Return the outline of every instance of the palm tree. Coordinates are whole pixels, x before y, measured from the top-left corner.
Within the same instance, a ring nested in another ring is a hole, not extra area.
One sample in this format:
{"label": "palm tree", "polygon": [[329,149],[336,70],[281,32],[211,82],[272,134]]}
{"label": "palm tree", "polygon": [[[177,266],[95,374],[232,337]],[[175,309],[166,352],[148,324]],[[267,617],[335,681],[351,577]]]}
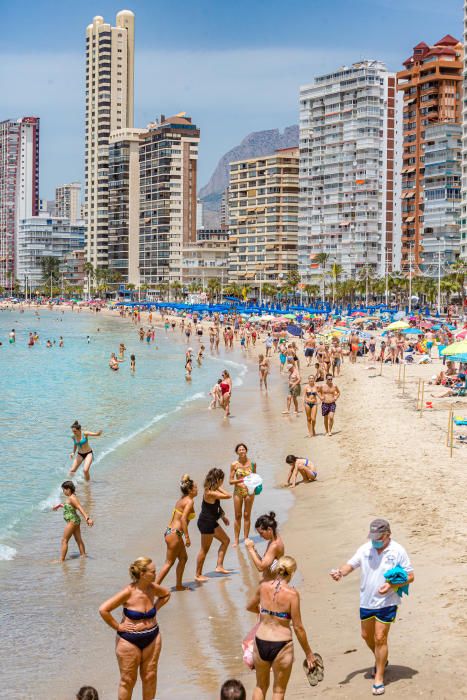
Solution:
{"label": "palm tree", "polygon": [[41,260],[42,277],[44,282],[48,282],[49,284],[54,282],[58,282],[60,278],[60,271],[59,269],[60,263],[58,258],[51,256],[44,256]]}
{"label": "palm tree", "polygon": [[325,298],[326,269],[326,266],[330,256],[330,253],[321,252],[316,254],[313,260],[319,264],[321,268],[322,272],[321,276],[321,280],[323,284],[323,302]]}
{"label": "palm tree", "polygon": [[219,294],[221,290],[221,284],[218,278],[209,278],[207,284],[208,295],[210,299],[217,299]]}
{"label": "palm tree", "polygon": [[224,293],[228,296],[230,296],[237,297],[239,300],[242,296],[242,288],[239,284],[235,283],[229,283],[224,289]]}
{"label": "palm tree", "polygon": [[319,296],[319,292],[320,290],[319,285],[315,284],[306,284],[303,290],[305,293],[309,303],[311,300],[311,298],[316,298]]}
{"label": "palm tree", "polygon": [[94,268],[91,262],[87,261],[84,265],[84,272],[87,278],[87,284],[88,294],[91,295],[92,288],[91,284],[95,273]]}
{"label": "palm tree", "polygon": [[190,283],[188,287],[188,291],[191,293],[198,293],[202,291],[202,283],[199,281],[194,281]]}
{"label": "palm tree", "polygon": [[338,283],[340,278],[343,273],[343,266],[334,262],[331,267],[332,292],[332,306],[335,302],[335,296],[337,283]]}
{"label": "palm tree", "polygon": [[466,293],[467,263],[466,261],[458,259],[455,263],[453,263],[450,269],[452,275],[460,285],[460,291],[462,302],[462,311],[465,307]]}
{"label": "palm tree", "polygon": [[183,288],[183,286],[181,282],[177,280],[173,281],[175,282],[170,283],[170,289],[172,289],[174,293],[174,297],[176,301],[179,298],[181,291]]}
{"label": "palm tree", "polygon": [[365,298],[365,304],[368,305],[368,296],[371,282],[375,276],[375,271],[373,266],[368,264],[364,264],[358,271],[357,276],[360,281],[364,282]]}
{"label": "palm tree", "polygon": [[278,291],[276,286],[270,283],[267,282],[262,285],[262,292],[264,297],[269,298],[271,299],[277,295],[277,291]]}

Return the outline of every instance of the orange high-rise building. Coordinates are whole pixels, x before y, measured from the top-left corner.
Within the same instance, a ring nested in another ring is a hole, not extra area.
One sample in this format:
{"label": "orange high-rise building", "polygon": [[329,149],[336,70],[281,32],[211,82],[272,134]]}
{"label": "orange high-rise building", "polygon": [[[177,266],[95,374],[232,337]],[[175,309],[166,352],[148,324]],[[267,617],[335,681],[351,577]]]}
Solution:
{"label": "orange high-rise building", "polygon": [[424,166],[425,130],[428,125],[440,122],[462,122],[462,94],[463,46],[460,41],[450,35],[446,36],[431,47],[423,42],[414,47],[413,54],[404,63],[405,68],[397,74],[398,89],[404,92],[403,122],[402,209],[402,250],[401,269],[407,271],[412,260],[412,269],[418,273],[423,251],[421,243],[424,223]]}

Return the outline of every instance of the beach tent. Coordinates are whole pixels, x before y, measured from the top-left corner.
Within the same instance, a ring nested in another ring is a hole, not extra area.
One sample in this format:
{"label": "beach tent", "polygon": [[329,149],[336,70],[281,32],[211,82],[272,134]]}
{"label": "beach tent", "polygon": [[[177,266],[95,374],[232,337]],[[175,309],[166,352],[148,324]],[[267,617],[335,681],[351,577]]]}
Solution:
{"label": "beach tent", "polygon": [[453,358],[462,355],[467,354],[467,340],[462,340],[462,341],[451,344],[445,347],[441,352],[442,356],[452,356]]}

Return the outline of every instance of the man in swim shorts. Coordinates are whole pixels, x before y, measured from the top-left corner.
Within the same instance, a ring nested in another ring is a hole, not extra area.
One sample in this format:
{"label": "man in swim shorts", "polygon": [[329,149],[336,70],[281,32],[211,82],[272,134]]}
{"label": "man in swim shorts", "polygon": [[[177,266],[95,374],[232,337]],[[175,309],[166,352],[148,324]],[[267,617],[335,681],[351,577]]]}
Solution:
{"label": "man in swim shorts", "polygon": [[321,409],[324,420],[324,424],[326,435],[331,436],[333,427],[335,411],[336,411],[336,402],[340,396],[340,391],[337,386],[333,383],[333,375],[328,373],[326,376],[325,384],[317,387],[317,390],[322,403]]}
{"label": "man in swim shorts", "polygon": [[[413,569],[406,550],[391,538],[391,532],[389,522],[380,518],[371,521],[367,542],[361,546],[350,560],[338,569],[333,569],[330,574],[334,581],[339,581],[357,568],[361,568],[360,597],[361,634],[375,658],[375,666],[373,670],[374,682],[372,689],[373,695],[383,695],[385,691],[384,682],[384,674],[388,661],[388,636],[391,623],[395,620],[398,606],[402,601],[397,592],[400,587],[412,583],[414,579]],[[385,573],[397,566],[401,567],[407,574],[407,581],[398,585],[389,583],[385,577]]]}

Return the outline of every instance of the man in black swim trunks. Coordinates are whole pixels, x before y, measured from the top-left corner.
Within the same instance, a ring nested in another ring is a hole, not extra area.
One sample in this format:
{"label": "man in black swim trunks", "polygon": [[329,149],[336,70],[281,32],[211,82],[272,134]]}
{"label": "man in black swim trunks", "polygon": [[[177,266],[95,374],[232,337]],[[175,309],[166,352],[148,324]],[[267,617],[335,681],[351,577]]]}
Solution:
{"label": "man in black swim trunks", "polygon": [[332,374],[327,374],[325,384],[317,388],[322,404],[322,413],[324,420],[324,425],[327,436],[331,436],[333,427],[335,411],[336,411],[336,402],[340,396],[340,391],[337,386],[333,383],[333,378]]}

